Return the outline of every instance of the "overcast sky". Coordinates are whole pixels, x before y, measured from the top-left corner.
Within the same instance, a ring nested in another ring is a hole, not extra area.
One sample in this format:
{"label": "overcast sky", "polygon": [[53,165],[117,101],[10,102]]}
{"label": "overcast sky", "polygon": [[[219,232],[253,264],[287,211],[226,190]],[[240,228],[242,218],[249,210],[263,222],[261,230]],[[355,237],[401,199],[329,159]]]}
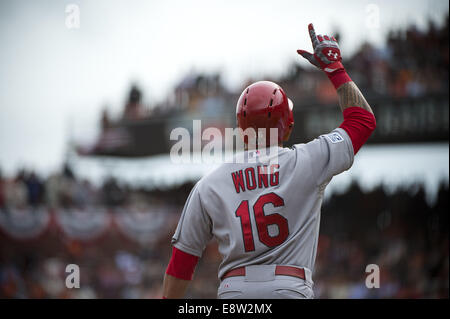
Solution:
{"label": "overcast sky", "polygon": [[[318,33],[329,33],[338,29],[342,35],[341,48],[344,55],[352,52],[365,40],[382,47],[387,29],[404,27],[412,23],[424,29],[429,18],[441,24],[448,9],[448,0],[413,0],[399,1],[379,0],[313,1],[263,0],[247,1],[179,0],[150,1],[138,0],[128,1],[122,0],[50,1],[0,0],[0,168],[8,174],[23,166],[45,171],[58,168],[63,158],[70,129],[77,135],[88,135],[95,132],[101,109],[106,104],[114,114],[121,110],[131,82],[135,81],[143,88],[145,101],[150,102],[164,98],[179,79],[190,70],[222,72],[226,84],[232,89],[239,89],[245,79],[250,76],[254,78],[267,74],[280,75],[294,61],[307,66],[295,53],[298,48],[311,49],[306,24],[313,22]],[[80,29],[66,28],[67,4],[77,4],[80,10]],[[378,9],[379,23],[375,21]]]}

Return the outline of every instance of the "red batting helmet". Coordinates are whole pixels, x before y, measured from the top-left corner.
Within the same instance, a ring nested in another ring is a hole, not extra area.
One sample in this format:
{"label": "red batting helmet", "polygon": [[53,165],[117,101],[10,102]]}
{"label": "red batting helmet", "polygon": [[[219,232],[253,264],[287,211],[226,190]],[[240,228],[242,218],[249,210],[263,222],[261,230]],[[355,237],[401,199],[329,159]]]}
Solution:
{"label": "red batting helmet", "polygon": [[[291,100],[287,98],[286,94],[280,86],[273,82],[267,81],[260,81],[252,84],[243,91],[237,103],[236,110],[236,114],[238,126],[243,130],[252,127],[257,133],[259,128],[265,128],[268,136],[271,128],[278,128],[278,143],[282,142],[285,135],[294,122],[293,115],[293,105]],[[267,147],[271,139],[267,139]]]}

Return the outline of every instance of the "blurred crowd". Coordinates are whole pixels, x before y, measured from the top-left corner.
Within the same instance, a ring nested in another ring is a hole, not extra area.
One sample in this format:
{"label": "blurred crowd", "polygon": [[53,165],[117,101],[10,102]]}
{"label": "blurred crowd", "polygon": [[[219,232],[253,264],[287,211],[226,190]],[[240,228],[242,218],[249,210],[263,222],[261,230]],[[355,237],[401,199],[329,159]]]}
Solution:
{"label": "blurred crowd", "polygon": [[[105,105],[100,122],[101,131],[95,142],[81,143],[77,146],[78,153],[82,155],[90,154],[116,156],[147,156],[169,152],[170,147],[169,136],[173,127],[192,125],[188,120],[201,118],[203,127],[213,126],[224,132],[226,127],[234,127],[235,121],[233,110],[242,88],[256,81],[265,80],[273,81],[279,84],[294,103],[295,107],[294,117],[296,122],[305,120],[308,116],[303,113],[313,109],[324,114],[317,115],[324,120],[320,123],[329,130],[328,124],[336,115],[328,111],[338,103],[338,96],[334,87],[323,73],[309,65],[293,52],[293,61],[279,77],[270,74],[244,80],[240,83],[235,83],[240,87],[231,89],[223,82],[223,74],[219,72],[206,73],[193,70],[186,73],[174,86],[171,92],[161,101],[152,101],[135,82],[131,87],[121,113],[112,117]],[[426,28],[419,29],[413,25],[400,29],[393,30],[387,33],[384,45],[375,46],[367,42],[362,44],[352,53],[343,52],[344,64],[347,70],[375,111],[379,111],[377,117],[386,134],[375,132],[373,142],[377,143],[415,141],[444,140],[448,134],[448,111],[449,25],[448,13],[443,24],[437,27],[431,20]],[[315,128],[321,126],[310,120],[303,125],[295,125],[293,135],[301,139],[308,139],[317,134]],[[339,40],[343,37],[337,32],[333,32]]]}
{"label": "blurred crowd", "polygon": [[[436,203],[430,205],[426,202],[424,188],[417,186],[388,193],[381,187],[365,193],[355,184],[342,195],[334,195],[324,206],[322,212],[321,230],[316,265],[316,295],[322,298],[449,298],[449,248],[448,225],[448,186],[441,185]],[[367,289],[362,271],[370,264],[378,265],[381,279],[379,289]]]}
{"label": "blurred crowd", "polygon": [[42,178],[33,171],[21,170],[12,178],[3,178],[0,170],[0,209],[7,210],[13,208],[39,207],[44,206],[50,209],[72,209],[70,208],[82,209],[88,207],[103,206],[109,208],[114,208],[128,206],[132,205],[142,207],[151,205],[154,206],[169,202],[174,205],[180,205],[184,204],[184,196],[179,194],[184,194],[191,186],[188,184],[180,186],[179,192],[167,193],[163,191],[155,190],[149,192],[144,189],[134,189],[129,185],[121,184],[113,178],[108,178],[99,186],[94,186],[89,180],[76,178],[67,164],[61,171],[53,174],[46,178]]}
{"label": "blurred crowd", "polygon": [[404,31],[391,31],[388,36],[385,47],[378,50],[367,44],[363,45],[359,51],[348,61],[349,71],[361,87],[378,94],[387,94],[396,97],[414,97],[426,94],[448,91],[449,46],[449,18],[447,14],[445,25],[439,28],[430,20],[426,31],[418,30],[416,26],[412,25]]}
{"label": "blurred crowd", "polygon": [[[381,47],[376,47],[369,43],[363,43],[360,47],[352,56],[348,56],[343,52],[343,63],[352,78],[367,98],[385,97],[385,96],[397,98],[406,97],[417,97],[431,94],[448,92],[449,79],[448,75],[449,61],[449,18],[447,14],[445,24],[439,28],[430,20],[426,30],[419,30],[414,24],[403,30],[393,30],[389,32],[385,44]],[[285,77],[273,80],[278,83],[292,96],[296,105],[326,103],[337,101],[335,91],[328,79],[318,72],[303,68],[295,63]],[[338,41],[341,37],[337,32],[336,37]]]}
{"label": "blurred crowd", "polygon": [[[42,180],[35,174],[22,172],[12,180],[0,179],[0,201],[2,214],[15,205],[30,209],[35,205],[48,210],[74,206],[83,209],[94,204],[109,210],[109,214],[114,214],[114,208],[126,207],[126,201],[143,202],[151,209],[156,205],[166,207],[165,213],[170,215],[161,231],[157,232],[157,238],[149,243],[140,243],[111,230],[92,240],[84,240],[64,236],[52,226],[49,230],[35,238],[27,239],[13,238],[0,230],[0,297],[13,298],[160,298],[163,275],[171,254],[170,241],[184,203],[193,185],[189,183],[168,189],[147,191],[133,189],[110,180],[99,186],[93,186],[84,181],[78,181],[67,166],[61,173]],[[345,193],[332,195],[323,205],[321,227],[315,273],[315,295],[319,298],[449,298],[448,185],[441,184],[436,201],[431,204],[426,201],[424,189],[418,186],[387,192],[381,187],[365,193],[355,183]],[[215,298],[218,285],[217,270],[220,260],[216,243],[212,242],[208,245],[196,271],[195,278],[188,292],[188,298]],[[81,268],[81,289],[66,289],[65,284],[67,264],[77,264]],[[366,267],[369,263],[379,265],[381,279],[379,289],[366,289]],[[61,185],[72,184],[52,194],[52,179],[58,180]]]}
{"label": "blurred crowd", "polygon": [[[448,75],[449,61],[449,17],[447,13],[445,23],[439,27],[430,19],[426,30],[419,30],[415,25],[411,25],[405,29],[391,30],[388,34],[384,45],[377,47],[369,43],[362,43],[358,50],[350,56],[343,52],[343,62],[349,74],[368,98],[385,97],[417,97],[429,94],[448,92],[449,79]],[[173,91],[163,102],[151,106],[143,103],[142,98],[143,94],[136,85],[132,85],[121,119],[126,120],[136,120],[171,114],[179,112],[198,112],[206,116],[210,114],[216,115],[224,112],[224,105],[234,105],[238,92],[233,92],[225,86],[220,73],[205,74],[192,71],[185,75],[175,87]],[[287,73],[277,78],[272,77],[255,79],[248,79],[243,83],[243,87],[255,81],[264,79],[273,81],[281,85],[297,106],[316,104],[324,104],[335,102],[337,98],[334,88],[323,74],[310,68],[303,68],[298,62],[300,58],[288,68]],[[101,125],[112,122],[105,109]],[[338,42],[342,37],[339,32],[334,32]]]}
{"label": "blurred crowd", "polygon": [[[193,184],[187,183],[166,191],[156,189],[151,191],[143,189],[135,189],[119,183],[113,178],[106,179],[102,185],[93,185],[88,181],[77,178],[67,164],[61,171],[44,178],[33,172],[22,170],[13,178],[2,177],[0,170],[0,298],[160,298],[161,278],[171,251],[170,238],[177,222],[185,200]],[[79,264],[81,275],[81,289],[68,290],[65,285],[65,267],[69,264]],[[98,222],[91,223],[100,214],[110,215],[99,221],[107,229],[100,229]],[[34,226],[42,228],[38,233],[29,228]],[[50,219],[45,219],[40,211],[46,211]],[[133,219],[127,219],[127,215],[133,215]]]}

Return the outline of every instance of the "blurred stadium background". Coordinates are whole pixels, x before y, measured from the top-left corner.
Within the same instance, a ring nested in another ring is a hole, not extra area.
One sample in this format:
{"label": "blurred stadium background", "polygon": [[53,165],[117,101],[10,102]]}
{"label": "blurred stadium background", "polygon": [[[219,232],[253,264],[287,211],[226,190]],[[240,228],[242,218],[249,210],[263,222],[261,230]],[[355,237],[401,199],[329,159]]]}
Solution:
{"label": "blurred stadium background", "polygon": [[[181,71],[171,69],[166,78],[146,65],[140,73],[135,71],[128,60],[111,59],[121,71],[116,74],[111,70],[100,76],[110,63],[97,68],[100,59],[89,45],[97,39],[107,42],[116,41],[108,29],[92,27],[102,19],[111,21],[131,39],[124,44],[129,52],[149,35],[148,41],[158,43],[158,32],[172,34],[170,30],[181,28],[186,19],[181,12],[174,13],[181,21],[168,27],[163,18],[151,17],[158,29],[145,30],[146,24],[129,20],[135,14],[138,22],[146,13],[140,0],[130,5],[118,0],[109,12],[106,2],[98,2],[95,11],[92,2],[79,0],[81,26],[79,30],[64,30],[65,6],[51,1],[39,1],[32,5],[23,1],[2,1],[0,7],[0,43],[8,44],[0,55],[0,111],[0,298],[160,298],[164,271],[170,257],[170,241],[185,201],[194,183],[217,164],[173,164],[168,154],[173,143],[169,138],[172,129],[181,126],[192,130],[192,119],[202,119],[202,127],[235,127],[234,107],[242,88],[250,82],[265,79],[279,83],[294,102],[295,128],[288,145],[307,141],[334,128],[341,120],[334,89],[323,74],[296,60],[295,49],[307,44],[306,24],[312,20],[325,33],[334,33],[343,45],[344,65],[372,106],[377,117],[377,130],[357,156],[352,169],[334,179],[326,191],[314,280],[317,298],[449,298],[448,186],[449,182],[449,17],[447,1],[412,1],[411,7],[418,15],[408,19],[399,17],[369,31],[367,25],[337,28],[341,20],[333,16],[333,3],[323,17],[303,11],[290,34],[289,56],[282,51],[275,56],[286,57],[285,64],[259,68],[255,63],[271,60],[271,53],[264,52],[252,62],[250,54],[240,57],[250,68],[243,73],[218,67],[206,56],[198,61],[183,57],[183,50],[189,50],[189,41],[176,37],[165,40],[183,44],[176,56],[163,46],[150,48],[180,66]],[[55,86],[34,72],[45,54],[39,51],[39,44],[54,40],[43,38],[55,19],[56,11],[65,37],[77,44],[77,37],[93,37],[79,46],[71,44],[70,49],[79,52],[70,56],[51,55],[52,67],[60,69],[79,56],[96,56],[83,67],[88,74],[71,82],[66,78]],[[205,250],[188,293],[189,298],[216,298],[217,268],[221,260],[213,241]],[[372,3],[379,6],[380,19],[411,3],[405,0],[390,5],[383,1],[361,2],[350,1],[342,7],[350,12],[341,19],[353,19],[359,9],[363,17]],[[379,289],[366,289],[364,268],[369,264],[380,265],[381,284]],[[79,264],[81,272],[81,289],[65,288],[66,264]],[[197,31],[215,27],[213,18],[221,15],[219,6],[210,5],[200,14],[211,13]],[[45,115],[50,109],[44,104],[56,98],[64,111],[53,117]],[[335,29],[324,30],[319,20],[332,19]],[[223,38],[224,46],[234,46],[232,36]],[[276,24],[283,24],[282,11],[277,11]],[[291,1],[283,10],[300,10]],[[247,49],[255,55],[261,47],[249,45]],[[271,7],[263,2],[263,14],[270,14]],[[35,61],[16,70],[15,65],[30,60]],[[113,84],[118,73],[125,85]],[[166,84],[167,88],[149,84],[160,80]],[[208,52],[222,58],[219,48]],[[366,30],[372,38],[358,37]],[[232,10],[237,3],[232,3],[222,15]],[[112,104],[91,101],[123,101]],[[21,30],[13,21],[26,24]],[[91,11],[103,13],[99,18]]]}

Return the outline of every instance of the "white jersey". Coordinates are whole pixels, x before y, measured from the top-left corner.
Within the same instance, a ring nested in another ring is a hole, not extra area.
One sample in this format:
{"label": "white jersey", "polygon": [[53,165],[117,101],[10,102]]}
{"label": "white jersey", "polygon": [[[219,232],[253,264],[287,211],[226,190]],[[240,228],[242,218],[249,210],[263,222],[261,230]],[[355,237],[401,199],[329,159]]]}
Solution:
{"label": "white jersey", "polygon": [[188,198],[171,243],[180,250],[196,256],[201,256],[204,249],[210,239],[216,238],[222,259],[218,273],[219,279],[228,271],[234,268],[253,265],[288,265],[307,268],[312,271],[314,267],[319,231],[321,205],[325,188],[333,176],[350,168],[354,158],[352,142],[346,132],[341,127],[306,144],[298,144],[290,148],[277,148],[278,164],[270,164],[270,158],[257,151],[245,152],[246,159],[254,158],[253,164],[248,160],[243,163],[225,163],[203,178],[195,185]]}

